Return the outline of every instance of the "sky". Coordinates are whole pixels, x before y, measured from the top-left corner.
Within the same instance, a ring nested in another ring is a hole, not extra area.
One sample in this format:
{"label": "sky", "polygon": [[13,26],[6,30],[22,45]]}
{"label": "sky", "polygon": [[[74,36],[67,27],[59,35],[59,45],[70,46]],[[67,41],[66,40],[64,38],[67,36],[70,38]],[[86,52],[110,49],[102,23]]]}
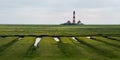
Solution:
{"label": "sky", "polygon": [[0,24],[59,24],[67,22],[69,20],[73,21],[72,20],[73,11],[75,10],[76,12],[76,20],[80,20],[85,24],[120,24],[120,0],[0,0]]}

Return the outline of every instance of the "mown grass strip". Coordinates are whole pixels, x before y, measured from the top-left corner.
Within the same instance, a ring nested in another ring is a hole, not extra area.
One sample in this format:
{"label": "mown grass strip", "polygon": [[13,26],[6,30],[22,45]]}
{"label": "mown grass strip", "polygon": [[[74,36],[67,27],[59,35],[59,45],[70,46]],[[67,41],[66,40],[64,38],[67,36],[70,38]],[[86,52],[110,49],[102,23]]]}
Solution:
{"label": "mown grass strip", "polygon": [[0,42],[0,46],[4,45],[16,39],[18,37],[6,37],[8,38],[1,39]]}
{"label": "mown grass strip", "polygon": [[34,41],[35,38],[33,37],[26,37],[21,40],[19,40],[15,43],[6,49],[3,53],[4,53],[3,57],[28,57],[32,55],[31,50],[31,49],[33,45]]}
{"label": "mown grass strip", "polygon": [[51,37],[42,37],[41,41],[39,42],[37,51],[38,51],[40,57],[50,57],[63,56],[63,54],[59,49],[56,41]]}
{"label": "mown grass strip", "polygon": [[101,37],[92,37],[92,39],[105,43],[111,45],[115,47],[120,48],[120,42],[116,41],[117,40],[112,40],[107,38]]}
{"label": "mown grass strip", "polygon": [[3,53],[4,50],[8,48],[12,45],[16,43],[17,41],[17,37],[8,37],[2,40],[0,40],[0,54]]}
{"label": "mown grass strip", "polygon": [[77,37],[78,40],[82,43],[88,46],[89,47],[90,47],[96,50],[98,53],[103,55],[107,57],[114,58],[119,57],[119,53],[120,54],[118,51],[116,51],[110,47],[103,43],[96,41],[83,37]]}
{"label": "mown grass strip", "polygon": [[120,41],[120,37],[110,37],[108,36],[109,39]]}
{"label": "mown grass strip", "polygon": [[74,44],[79,48],[80,48],[83,55],[87,57],[85,58],[89,58],[91,60],[99,60],[97,59],[102,60],[110,60],[110,58],[106,57],[105,56],[98,53],[99,52],[94,49],[78,41],[79,40],[75,37],[75,38],[77,41],[73,40],[70,38],[69,38],[73,43]]}
{"label": "mown grass strip", "polygon": [[60,37],[61,42],[59,43],[59,47],[64,54],[65,56],[72,57],[70,56],[75,57],[83,57],[81,58],[85,57],[85,55],[87,52],[83,50],[83,49],[78,46],[76,46],[73,42],[73,41],[76,42],[78,42],[72,39],[73,38],[65,37]]}

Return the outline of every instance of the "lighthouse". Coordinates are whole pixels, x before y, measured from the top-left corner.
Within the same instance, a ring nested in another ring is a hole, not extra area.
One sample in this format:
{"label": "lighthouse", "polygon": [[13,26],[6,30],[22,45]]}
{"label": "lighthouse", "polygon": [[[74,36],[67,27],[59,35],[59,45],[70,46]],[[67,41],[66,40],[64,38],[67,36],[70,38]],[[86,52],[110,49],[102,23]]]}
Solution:
{"label": "lighthouse", "polygon": [[69,19],[66,23],[60,24],[63,25],[83,25],[83,24],[79,19],[76,23],[76,20],[75,11],[73,11],[73,19],[72,23]]}
{"label": "lighthouse", "polygon": [[73,23],[74,25],[76,21],[75,20],[75,11],[73,11]]}

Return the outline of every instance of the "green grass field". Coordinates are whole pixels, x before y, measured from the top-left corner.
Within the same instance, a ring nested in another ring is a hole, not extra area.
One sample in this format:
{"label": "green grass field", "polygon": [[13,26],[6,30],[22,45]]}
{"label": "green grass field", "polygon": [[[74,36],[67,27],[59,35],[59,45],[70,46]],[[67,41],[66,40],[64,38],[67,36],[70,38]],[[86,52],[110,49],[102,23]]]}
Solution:
{"label": "green grass field", "polygon": [[8,35],[32,35],[39,36],[43,35],[52,36],[79,36],[94,35],[110,35],[108,36],[113,35],[111,36],[119,35],[120,31],[120,25],[69,25],[71,26],[67,25],[0,25],[0,36],[6,35],[10,36]]}
{"label": "green grass field", "polygon": [[[0,25],[0,60],[120,60],[120,25],[80,25],[69,25],[48,25]],[[37,47],[34,46],[35,40],[37,36],[41,37],[41,39]],[[53,37],[58,37],[60,41],[55,41]],[[73,36],[74,38],[75,36],[76,40],[72,39]],[[88,38],[89,37],[91,38]],[[20,38],[22,39],[19,39]]]}

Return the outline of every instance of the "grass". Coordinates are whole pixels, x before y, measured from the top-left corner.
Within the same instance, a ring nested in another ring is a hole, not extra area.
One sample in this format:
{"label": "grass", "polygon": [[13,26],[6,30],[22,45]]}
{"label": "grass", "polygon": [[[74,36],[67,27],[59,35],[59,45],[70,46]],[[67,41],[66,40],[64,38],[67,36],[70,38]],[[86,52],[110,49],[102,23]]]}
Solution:
{"label": "grass", "polygon": [[50,37],[43,37],[38,46],[37,52],[38,51],[39,52],[39,56],[45,57],[46,56],[51,57],[52,56],[56,57],[57,56],[63,56],[62,52],[59,50],[58,46],[56,41],[52,39],[54,38]]}
{"label": "grass", "polygon": [[8,37],[6,38],[1,38],[0,42],[0,46],[2,46],[9,43],[10,42],[16,39],[18,37]]}
{"label": "grass", "polygon": [[[120,25],[75,25],[64,25],[66,26],[60,25],[0,25],[0,60],[120,60],[120,39],[119,34],[120,36]],[[34,47],[33,45],[35,42],[36,35],[42,37],[41,41],[39,42],[38,47]],[[60,40],[59,42],[55,41],[53,38],[53,36],[58,36]],[[18,36],[23,36],[25,37],[20,40],[16,40],[20,37]],[[76,37],[77,41],[74,40],[70,37]],[[90,39],[85,37],[87,36],[92,36],[92,38]]]}
{"label": "grass", "polygon": [[92,39],[105,43],[113,46],[116,47],[120,48],[120,45],[118,41],[116,40],[114,40],[102,37],[92,37]]}
{"label": "grass", "polygon": [[108,39],[110,39],[120,41],[120,37],[114,37],[116,36],[112,37],[108,37]]}
{"label": "grass", "polygon": [[[0,46],[7,45],[7,47],[6,46],[3,47],[6,47],[5,49],[0,52],[0,59],[5,60],[10,60],[8,59],[17,60],[34,60],[39,59],[46,60],[50,59],[48,60],[115,60],[113,59],[117,60],[117,59],[119,60],[120,52],[119,54],[120,48],[112,46],[108,44],[98,41],[86,38],[87,37],[77,37],[78,41],[76,41],[69,37],[60,37],[60,41],[58,42],[52,39],[54,38],[50,37],[42,37],[42,39],[38,45],[38,47],[34,47],[33,45],[35,41],[35,37],[24,37],[23,39],[19,40],[14,40],[18,37],[10,37],[6,38],[5,39],[5,40],[0,40],[1,41],[6,41],[6,42],[7,43],[3,42],[5,43]],[[11,38],[11,41],[8,42],[7,39],[9,40]],[[7,44],[12,43],[9,45]],[[110,41],[108,40],[107,40],[108,42]],[[13,41],[14,41],[16,42],[11,42]]]}
{"label": "grass", "polygon": [[25,57],[30,56],[28,55],[29,53],[27,52],[31,51],[29,49],[31,48],[31,44],[32,46],[34,42],[34,38],[32,37],[26,37],[23,39],[18,41],[18,39],[15,43],[14,41],[14,44],[8,45],[10,46],[3,50],[5,51],[2,51],[2,54],[0,58],[6,58],[7,59],[12,58],[16,57],[14,58]]}
{"label": "grass", "polygon": [[49,25],[51,26],[47,25],[0,25],[0,36],[1,36],[5,35],[3,36],[9,35],[7,36],[12,35],[35,35],[39,36],[43,35],[54,36],[77,36],[92,35],[110,35],[114,36],[115,35],[119,35],[120,33],[120,26],[118,25],[109,25],[111,26],[107,25],[76,25],[78,26],[70,25],[72,26],[66,25],[67,26],[61,25]]}
{"label": "grass", "polygon": [[64,53],[65,56],[72,57],[85,57],[83,56],[82,55],[82,54],[79,47],[75,46],[75,44],[73,44],[71,40],[69,38],[65,37],[60,37],[61,42],[59,42],[59,46],[60,50]]}
{"label": "grass", "polygon": [[82,37],[78,37],[78,40],[82,43],[96,50],[97,51],[99,51],[97,52],[107,57],[114,58],[118,58],[120,55],[119,51],[114,50],[114,49],[107,45],[101,42],[100,42],[90,39]]}

